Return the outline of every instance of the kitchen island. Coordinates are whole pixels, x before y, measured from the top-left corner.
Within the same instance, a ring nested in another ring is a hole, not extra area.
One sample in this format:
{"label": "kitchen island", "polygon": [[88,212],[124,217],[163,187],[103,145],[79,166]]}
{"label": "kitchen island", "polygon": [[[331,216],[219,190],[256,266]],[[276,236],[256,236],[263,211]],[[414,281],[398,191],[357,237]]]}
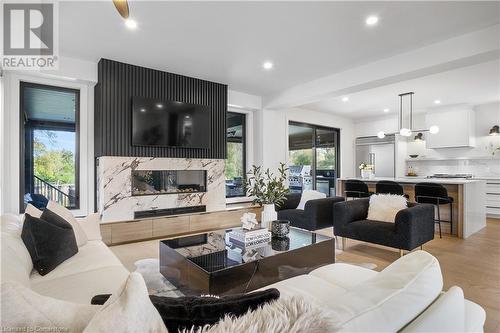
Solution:
{"label": "kitchen island", "polygon": [[[485,207],[486,197],[486,181],[481,179],[445,179],[439,178],[407,177],[394,178],[386,177],[376,177],[371,179],[353,178],[339,178],[337,181],[337,195],[345,196],[344,189],[344,184],[347,179],[357,179],[365,182],[368,186],[370,192],[375,192],[375,186],[378,181],[385,180],[395,181],[403,187],[404,193],[409,195],[411,201],[415,201],[414,189],[414,185],[421,182],[429,182],[441,184],[448,190],[448,195],[454,199],[452,212],[453,216],[453,235],[463,238],[468,237],[486,226],[486,211]],[[449,208],[444,205],[441,210],[441,220],[450,220],[449,212]],[[450,233],[450,224],[445,222],[442,225],[443,233]]]}

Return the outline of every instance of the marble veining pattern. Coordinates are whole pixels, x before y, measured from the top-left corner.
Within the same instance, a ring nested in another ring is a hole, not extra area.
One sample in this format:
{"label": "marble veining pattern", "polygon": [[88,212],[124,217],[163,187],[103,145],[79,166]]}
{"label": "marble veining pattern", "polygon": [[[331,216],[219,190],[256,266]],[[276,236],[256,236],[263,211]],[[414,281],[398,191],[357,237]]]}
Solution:
{"label": "marble veining pattern", "polygon": [[[103,222],[125,221],[133,219],[134,211],[203,205],[207,205],[207,211],[213,211],[225,209],[225,177],[224,173],[225,161],[220,159],[208,159],[133,157],[110,157],[106,156],[98,158],[98,177],[97,181],[98,209]],[[137,196],[132,196],[131,175],[133,170],[207,170],[207,192]]]}

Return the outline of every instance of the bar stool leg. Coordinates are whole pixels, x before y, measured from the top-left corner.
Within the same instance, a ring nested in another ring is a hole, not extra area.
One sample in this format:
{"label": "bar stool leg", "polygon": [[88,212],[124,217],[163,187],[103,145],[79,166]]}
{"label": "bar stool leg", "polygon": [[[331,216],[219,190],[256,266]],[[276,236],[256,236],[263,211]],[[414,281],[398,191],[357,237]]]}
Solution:
{"label": "bar stool leg", "polygon": [[440,206],[438,202],[437,207],[438,217],[439,233],[441,239],[442,237],[441,221],[440,212]]}
{"label": "bar stool leg", "polygon": [[453,234],[453,204],[454,203],[450,202],[450,234],[454,235]]}

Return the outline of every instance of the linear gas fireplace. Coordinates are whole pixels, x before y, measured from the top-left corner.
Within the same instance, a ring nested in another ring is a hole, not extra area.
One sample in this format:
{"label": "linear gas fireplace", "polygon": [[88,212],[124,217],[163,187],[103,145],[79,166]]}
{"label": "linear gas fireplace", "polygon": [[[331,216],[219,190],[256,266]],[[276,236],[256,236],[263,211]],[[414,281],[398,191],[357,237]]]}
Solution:
{"label": "linear gas fireplace", "polygon": [[202,192],[206,192],[207,172],[206,170],[134,170],[132,173],[132,195],[135,196],[151,195],[170,194],[182,194]]}

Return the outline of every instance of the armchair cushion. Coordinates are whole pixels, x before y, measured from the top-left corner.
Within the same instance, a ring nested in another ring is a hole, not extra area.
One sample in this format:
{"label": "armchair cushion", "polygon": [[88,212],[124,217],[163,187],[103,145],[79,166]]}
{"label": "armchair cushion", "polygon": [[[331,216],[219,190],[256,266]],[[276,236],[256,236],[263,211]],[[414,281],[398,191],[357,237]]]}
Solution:
{"label": "armchair cushion", "polygon": [[297,209],[305,209],[305,206],[308,201],[317,199],[321,199],[326,198],[326,194],[324,193],[312,190],[304,190],[302,194],[300,201],[297,207]]}
{"label": "armchair cushion", "polygon": [[407,208],[407,201],[405,197],[401,195],[385,194],[373,194],[369,200],[368,219],[371,220],[387,222],[394,223],[396,215],[400,210]]}
{"label": "armchair cushion", "polygon": [[281,205],[277,206],[277,210],[279,211],[281,210],[296,209],[301,199],[301,193],[288,193],[286,196],[286,200]]}
{"label": "armchair cushion", "polygon": [[287,209],[278,211],[278,219],[289,220],[293,226],[313,231],[333,226],[332,215],[335,203],[345,200],[341,197],[330,197],[321,199],[309,200],[305,205],[304,210],[298,209]]}

